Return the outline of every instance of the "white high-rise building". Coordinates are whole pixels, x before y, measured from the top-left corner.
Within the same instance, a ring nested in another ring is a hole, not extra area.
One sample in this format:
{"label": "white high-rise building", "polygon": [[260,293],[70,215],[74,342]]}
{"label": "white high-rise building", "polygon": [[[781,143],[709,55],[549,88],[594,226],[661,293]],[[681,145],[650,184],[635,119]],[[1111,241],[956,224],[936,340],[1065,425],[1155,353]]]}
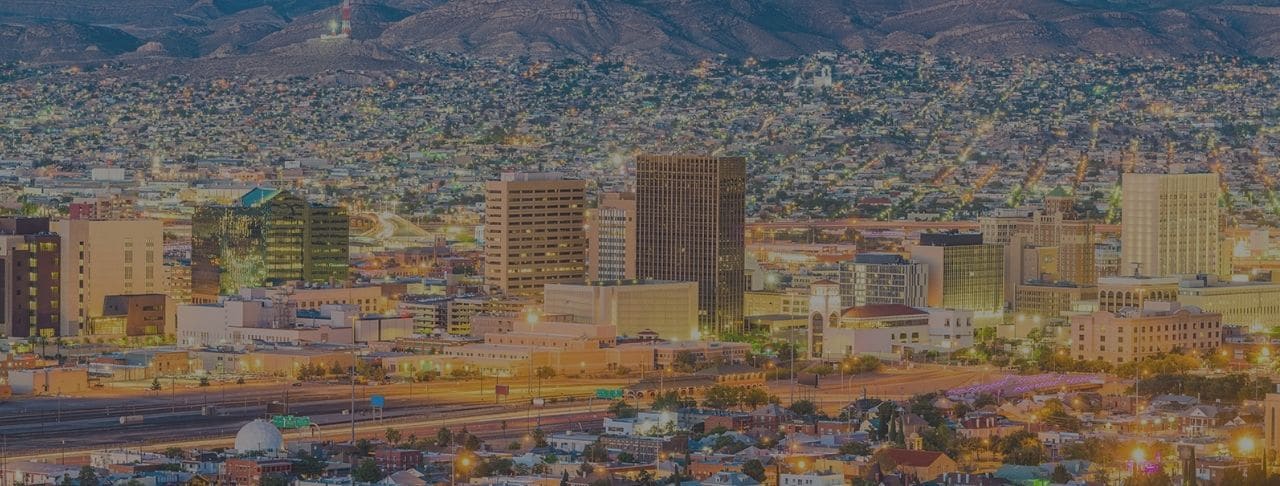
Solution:
{"label": "white high-rise building", "polygon": [[1222,272],[1222,246],[1219,199],[1220,193],[1218,174],[1129,174],[1123,175],[1122,193],[1121,274],[1137,274],[1151,276],[1171,276],[1205,274],[1217,275]]}

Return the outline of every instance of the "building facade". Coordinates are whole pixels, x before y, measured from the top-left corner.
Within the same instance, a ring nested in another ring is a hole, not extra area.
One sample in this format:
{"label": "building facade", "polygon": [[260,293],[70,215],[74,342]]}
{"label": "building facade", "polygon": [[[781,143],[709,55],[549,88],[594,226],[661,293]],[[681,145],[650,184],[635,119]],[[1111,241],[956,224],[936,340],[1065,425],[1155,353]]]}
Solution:
{"label": "building facade", "polygon": [[588,277],[592,280],[623,280],[636,278],[636,201],[634,193],[604,193],[601,198],[598,206],[592,213],[588,227],[589,244]]}
{"label": "building facade", "polygon": [[1004,286],[1004,249],[1002,245],[984,243],[982,234],[962,233],[927,233],[920,236],[920,244],[911,247],[911,258],[928,266],[928,295],[926,300],[928,307],[973,310],[980,317],[999,315],[1005,307]]}
{"label": "building facade", "polygon": [[0,219],[0,301],[3,311],[0,315],[0,330],[6,337],[53,337],[59,335],[61,320],[61,283],[60,279],[61,263],[60,236],[50,232],[49,218],[6,217]]}
{"label": "building facade", "polygon": [[1219,176],[1213,173],[1201,174],[1141,174],[1129,173],[1122,176],[1122,193],[1121,274],[1161,276],[1175,276],[1205,274],[1218,275],[1223,274],[1222,243]]}
{"label": "building facade", "polygon": [[614,325],[619,335],[633,337],[646,330],[657,332],[659,338],[673,340],[699,339],[697,287],[696,282],[673,282],[630,280],[625,281],[608,280],[577,284],[548,284],[545,289],[543,311],[548,314],[570,315],[576,321]]}
{"label": "building facade", "polygon": [[1115,312],[1123,308],[1142,308],[1147,301],[1162,302],[1175,302],[1178,298],[1180,279],[1176,277],[1106,277],[1099,280],[1098,291],[1098,310],[1110,312]]}
{"label": "building facade", "polygon": [[708,336],[727,331],[740,331],[743,324],[743,295],[747,285],[744,270],[745,246],[745,159],[737,157],[661,156],[646,155],[637,157],[637,278],[697,282],[699,294],[699,318],[704,334]]}
{"label": "building facade", "polygon": [[925,306],[928,287],[928,268],[924,263],[911,261],[897,254],[865,253],[855,256],[853,261],[841,264],[840,275],[840,289],[842,305],[846,307],[880,304],[897,304],[911,306]]}
{"label": "building facade", "polygon": [[585,181],[566,179],[555,173],[504,173],[499,181],[491,181],[486,184],[485,235],[485,283],[492,290],[506,294],[538,296],[546,284],[581,280],[586,276]]}
{"label": "building facade", "polygon": [[167,292],[168,277],[164,263],[164,247],[163,222],[156,220],[139,220],[70,219],[57,222],[52,226],[62,239],[61,271],[61,287],[65,290],[61,310],[63,336],[91,333],[85,326],[91,321],[104,316],[104,307],[107,297],[139,294],[162,294]]}
{"label": "building facade", "polygon": [[1057,188],[1047,196],[1042,207],[1035,207],[1003,210],[990,217],[979,218],[979,222],[984,243],[1004,245],[1010,250],[1007,255],[1006,269],[1015,269],[1013,263],[1024,259],[1020,253],[1025,247],[1052,249],[1053,266],[1034,270],[1033,275],[1013,275],[1014,283],[1031,278],[1056,282],[1069,282],[1081,287],[1093,285],[1097,279],[1097,270],[1095,250],[1094,222],[1077,218],[1074,208],[1074,199],[1061,188]]}
{"label": "building facade", "polygon": [[828,359],[838,359],[867,354],[889,359],[898,359],[916,352],[931,351],[947,353],[973,346],[975,320],[971,311],[951,309],[916,308],[894,304],[878,304],[868,306],[847,308],[842,311],[837,320],[824,330],[822,338],[821,353],[813,356]]}
{"label": "building facade", "polygon": [[170,331],[167,327],[168,313],[166,308],[167,296],[163,294],[131,294],[127,295],[109,295],[104,297],[103,307],[99,315],[90,318],[84,330],[84,334],[104,336],[158,336]]}
{"label": "building facade", "polygon": [[196,209],[192,226],[192,302],[213,302],[220,295],[232,294],[246,287],[258,287],[289,282],[300,282],[333,284],[347,282],[350,221],[345,208],[312,204],[289,193],[275,189],[257,188],[239,198],[233,206],[203,206]]}
{"label": "building facade", "polygon": [[1193,280],[1185,280],[1181,282],[1177,291],[1177,301],[1183,305],[1196,306],[1206,311],[1220,313],[1224,324],[1245,326],[1257,330],[1269,329],[1280,324],[1280,283],[1264,282],[1221,282],[1209,275]]}
{"label": "building facade", "polygon": [[1217,349],[1223,341],[1221,315],[1203,311],[1194,307],[1184,307],[1175,302],[1148,301],[1140,308],[1123,308],[1116,312],[1099,311],[1071,317],[1071,351],[1080,360],[1100,360],[1115,364],[1131,362],[1150,356],[1182,350],[1196,353]]}

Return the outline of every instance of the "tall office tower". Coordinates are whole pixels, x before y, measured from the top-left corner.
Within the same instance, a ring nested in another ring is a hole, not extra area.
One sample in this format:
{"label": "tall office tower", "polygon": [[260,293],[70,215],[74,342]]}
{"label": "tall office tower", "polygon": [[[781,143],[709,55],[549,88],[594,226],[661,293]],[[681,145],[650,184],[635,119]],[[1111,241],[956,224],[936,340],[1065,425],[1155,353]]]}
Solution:
{"label": "tall office tower", "polygon": [[928,267],[923,263],[911,261],[897,254],[881,253],[863,253],[855,256],[854,260],[841,264],[840,282],[841,305],[845,307],[864,306],[875,304],[896,304],[918,307],[925,307],[928,284]]}
{"label": "tall office tower", "polygon": [[921,235],[919,244],[911,247],[911,259],[926,264],[928,268],[928,295],[925,301],[929,307],[959,309],[974,311],[976,319],[1000,314],[1005,305],[1004,292],[1004,249],[1002,245],[984,243],[982,235],[974,233],[928,233]]}
{"label": "tall office tower", "polygon": [[515,295],[541,296],[544,284],[579,281],[586,277],[585,181],[566,179],[559,173],[504,173],[498,181],[491,181],[486,184],[485,267],[486,285],[493,290]]}
{"label": "tall office tower", "polygon": [[61,287],[65,290],[61,308],[63,335],[87,334],[86,326],[91,320],[103,316],[104,303],[108,296],[166,293],[167,277],[163,262],[164,246],[162,221],[154,220],[105,220],[73,219],[54,222],[53,229],[61,236]]}
{"label": "tall office tower", "polygon": [[741,330],[743,323],[743,302],[746,280],[744,271],[745,187],[745,159],[737,157],[663,156],[646,155],[637,157],[637,278],[697,282],[699,295],[699,320],[704,336]]}
{"label": "tall office tower", "polygon": [[208,303],[216,300],[218,295],[235,294],[241,288],[271,285],[288,282],[323,283],[335,284],[347,282],[348,274],[349,217],[345,208],[310,203],[287,192],[276,189],[256,188],[245,194],[232,205],[198,207],[193,217],[192,240],[191,300],[197,303]]}
{"label": "tall office tower", "polygon": [[3,311],[0,315],[0,331],[7,337],[51,337],[59,335],[60,317],[60,236],[50,232],[49,218],[0,217],[0,269],[3,273],[0,277],[0,301],[3,305]]}
{"label": "tall office tower", "polygon": [[636,275],[636,201],[634,193],[604,193],[598,206],[589,219],[588,229],[589,243],[588,275],[591,280],[625,280],[634,279]]}
{"label": "tall office tower", "polygon": [[1141,174],[1129,173],[1122,176],[1122,192],[1121,275],[1179,276],[1221,273],[1221,235],[1219,199],[1220,195],[1219,178],[1217,174]]}

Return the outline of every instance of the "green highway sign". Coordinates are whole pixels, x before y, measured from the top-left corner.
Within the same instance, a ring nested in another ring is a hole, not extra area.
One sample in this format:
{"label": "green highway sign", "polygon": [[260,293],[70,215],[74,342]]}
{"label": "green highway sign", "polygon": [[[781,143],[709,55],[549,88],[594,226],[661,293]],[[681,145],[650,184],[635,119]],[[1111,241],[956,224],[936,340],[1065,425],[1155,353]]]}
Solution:
{"label": "green highway sign", "polygon": [[289,415],[276,415],[271,418],[271,422],[279,429],[290,429],[307,428],[311,426],[313,421],[308,417],[301,417]]}
{"label": "green highway sign", "polygon": [[599,388],[595,390],[595,398],[604,399],[619,399],[623,397],[623,390],[621,389]]}

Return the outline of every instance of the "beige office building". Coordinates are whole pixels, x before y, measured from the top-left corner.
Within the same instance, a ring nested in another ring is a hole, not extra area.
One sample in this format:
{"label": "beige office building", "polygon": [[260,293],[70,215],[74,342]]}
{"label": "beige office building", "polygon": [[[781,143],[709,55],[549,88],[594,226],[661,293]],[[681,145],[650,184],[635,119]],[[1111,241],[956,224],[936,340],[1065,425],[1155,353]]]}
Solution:
{"label": "beige office building", "polygon": [[[1055,282],[1069,282],[1079,286],[1090,286],[1096,282],[1097,275],[1094,240],[1094,225],[1092,221],[1077,219],[1074,209],[1074,198],[1058,187],[1046,197],[1043,207],[1003,210],[990,217],[979,218],[984,243],[1006,245],[1008,249],[1006,268],[1010,271],[1021,271],[1025,274],[1010,274],[1011,284],[1035,280]],[[1051,265],[1038,265],[1034,267],[1022,267],[1017,265],[1028,257],[1024,253],[1030,249],[1042,255],[1051,255]]]}
{"label": "beige office building", "polygon": [[1196,306],[1207,311],[1221,313],[1223,324],[1248,326],[1259,332],[1280,325],[1280,283],[1266,282],[1222,282],[1210,277],[1183,281],[1177,291],[1177,301],[1184,305]]}
{"label": "beige office building", "polygon": [[660,338],[671,340],[687,340],[700,338],[698,330],[697,284],[693,282],[676,282],[631,280],[621,281],[611,280],[590,282],[583,284],[549,284],[545,287],[543,311],[547,314],[572,316],[573,321],[595,323],[615,326],[618,335],[635,337],[642,331],[650,330],[656,332]]}
{"label": "beige office building", "polygon": [[107,297],[116,295],[165,294],[169,277],[164,266],[164,239],[162,222],[157,220],[100,220],[78,219],[56,221],[51,229],[62,237],[61,284],[63,296],[61,300],[62,335],[86,334],[89,321],[103,316],[104,303]]}
{"label": "beige office building", "polygon": [[749,291],[744,294],[744,315],[749,317],[756,316],[796,315],[803,316],[807,314],[809,305],[810,295],[806,289],[788,288],[778,291]]}
{"label": "beige office building", "polygon": [[588,275],[591,280],[627,280],[636,278],[636,201],[634,193],[615,193],[604,193],[597,208],[591,212],[587,231],[589,243]]}
{"label": "beige office building", "polygon": [[519,295],[541,295],[543,286],[549,283],[580,281],[584,279],[587,244],[585,229],[585,180],[567,180],[557,173],[505,173],[500,180],[486,183],[485,264],[485,284],[494,291]]}
{"label": "beige office building", "polygon": [[700,325],[707,336],[726,331],[740,331],[743,326],[743,296],[747,283],[744,269],[745,249],[745,192],[746,176],[745,159],[738,157],[662,156],[637,156],[637,278],[698,282]]}
{"label": "beige office building", "polygon": [[1140,308],[1125,308],[1116,312],[1098,311],[1093,313],[1071,316],[1071,352],[1080,360],[1101,360],[1115,364],[1121,364],[1176,350],[1198,353],[1218,348],[1222,344],[1221,314],[1206,312],[1194,307],[1184,307],[1175,302],[1148,301]]}
{"label": "beige office building", "polygon": [[1130,174],[1122,176],[1122,193],[1121,274],[1163,276],[1181,276],[1201,274],[1223,274],[1221,216],[1219,205],[1220,189],[1218,174]]}

